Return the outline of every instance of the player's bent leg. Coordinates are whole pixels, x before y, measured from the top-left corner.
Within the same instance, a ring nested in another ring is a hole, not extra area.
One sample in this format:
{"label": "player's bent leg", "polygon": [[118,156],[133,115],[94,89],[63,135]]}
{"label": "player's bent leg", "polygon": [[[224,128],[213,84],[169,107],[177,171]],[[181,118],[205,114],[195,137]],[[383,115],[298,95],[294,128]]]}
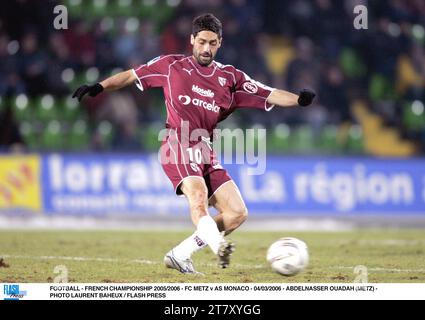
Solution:
{"label": "player's bent leg", "polygon": [[204,178],[193,177],[189,177],[184,179],[180,187],[182,192],[185,194],[189,202],[190,210],[193,223],[197,226],[197,232],[200,238],[209,245],[213,252],[217,255],[223,238],[219,231],[216,223],[208,213],[208,191]]}
{"label": "player's bent leg", "polygon": [[174,252],[174,257],[184,257],[179,260],[189,261],[191,254],[197,250],[194,246],[194,240],[199,249],[208,244],[212,250],[218,257],[218,262],[220,266],[224,268],[229,265],[230,256],[234,248],[233,244],[227,242],[219,231],[217,225],[208,212],[208,190],[202,177],[188,177],[184,179],[179,187],[188,199],[189,203],[192,221],[197,226],[197,230],[192,236],[185,240],[172,251],[167,254],[164,260],[167,266],[178,270],[184,273],[194,273],[192,272],[184,272],[186,268],[180,268],[171,257]]}
{"label": "player's bent leg", "polygon": [[[195,270],[191,257],[192,254],[206,246],[206,243],[197,235],[198,231],[196,232],[186,239],[165,255],[164,260],[166,267],[178,270],[180,272],[186,274],[201,274]],[[192,222],[197,226],[201,217],[208,215],[208,210],[206,206],[207,200],[207,193],[205,183],[202,177],[185,177],[178,187],[185,195],[189,201],[190,211]]]}
{"label": "player's bent leg", "polygon": [[202,177],[188,177],[184,179],[179,187],[188,200],[189,204],[192,221],[197,227],[200,219],[205,216],[208,216],[208,190],[204,180]]}
{"label": "player's bent leg", "polygon": [[234,182],[231,180],[226,182],[216,190],[209,200],[210,205],[214,206],[219,213],[214,219],[215,219],[220,231],[224,231],[226,235],[238,228],[243,222],[245,222],[248,216],[248,211],[238,188]]}

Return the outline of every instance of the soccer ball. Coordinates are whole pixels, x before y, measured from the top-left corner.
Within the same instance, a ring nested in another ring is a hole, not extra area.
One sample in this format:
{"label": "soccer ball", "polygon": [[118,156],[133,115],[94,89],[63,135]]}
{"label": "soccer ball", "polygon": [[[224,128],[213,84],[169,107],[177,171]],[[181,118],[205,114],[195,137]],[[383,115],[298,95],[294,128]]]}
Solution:
{"label": "soccer ball", "polygon": [[292,276],[297,274],[306,268],[307,264],[308,266],[309,257],[307,245],[302,241],[298,239],[294,238],[286,237],[288,238],[282,238],[273,243],[269,248],[267,252],[267,261],[271,264],[271,268],[276,272],[282,275],[287,276]]}

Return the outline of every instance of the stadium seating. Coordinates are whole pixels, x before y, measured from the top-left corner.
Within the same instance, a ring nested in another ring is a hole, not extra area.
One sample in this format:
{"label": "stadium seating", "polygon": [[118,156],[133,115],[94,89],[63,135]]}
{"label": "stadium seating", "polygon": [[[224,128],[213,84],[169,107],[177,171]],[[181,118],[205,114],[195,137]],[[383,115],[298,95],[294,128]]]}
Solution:
{"label": "stadium seating", "polygon": [[12,98],[11,99],[10,101],[15,118],[20,122],[21,121],[26,121],[31,120],[33,115],[33,111],[30,105],[28,97],[24,94],[21,94],[17,96]]}
{"label": "stadium seating", "polygon": [[288,64],[294,56],[293,48],[289,44],[289,43],[279,36],[280,37],[275,37],[270,40],[270,44],[267,47],[265,54],[265,58],[268,68],[277,76],[282,76],[287,68]]}
{"label": "stadium seating", "polygon": [[310,127],[306,125],[302,125],[293,129],[293,133],[291,136],[290,142],[291,148],[295,154],[306,154],[310,153],[315,148],[314,141],[314,136],[312,131]]}
{"label": "stadium seating", "polygon": [[179,1],[138,0],[67,0],[66,5],[69,10],[69,15],[77,17],[84,18],[86,21],[106,17],[136,17],[140,19],[147,18],[151,19],[156,25],[163,25],[171,16],[175,8]]}
{"label": "stadium seating", "polygon": [[371,78],[370,80],[369,87],[369,95],[372,100],[373,101],[390,100],[394,100],[394,89],[388,79],[387,79],[382,75],[378,74],[374,74]]}
{"label": "stadium seating", "polygon": [[139,129],[139,134],[138,134],[143,143],[144,149],[147,151],[153,152],[157,152],[158,151],[161,144],[158,137],[159,132],[164,128],[163,123],[159,122],[155,122],[151,124],[150,124],[143,128],[141,126]]}
{"label": "stadium seating", "polygon": [[84,74],[83,83],[94,83],[98,81],[99,79],[99,72],[98,68],[94,67],[89,67]]}
{"label": "stadium seating", "polygon": [[81,119],[71,124],[68,134],[67,138],[67,142],[66,146],[68,150],[77,151],[83,151],[87,150],[90,143],[90,132],[86,121]]}
{"label": "stadium seating", "polygon": [[22,121],[19,125],[19,130],[22,137],[29,151],[37,151],[40,147],[39,135],[36,129],[36,126],[34,125],[30,122],[26,121]]}
{"label": "stadium seating", "polygon": [[78,119],[84,118],[84,116],[82,112],[82,109],[79,104],[78,101],[70,96],[61,99],[57,104],[60,111],[60,115],[59,116],[61,120],[68,122],[73,122],[77,120]]}
{"label": "stadium seating", "polygon": [[[360,125],[331,124],[335,119],[325,119],[326,126],[312,128],[311,120],[303,117],[279,125],[274,117],[258,119],[255,113],[250,113],[247,117],[235,115],[237,128],[243,128],[260,120],[267,128],[267,147],[269,152],[280,154],[348,154],[397,155],[406,156],[415,154],[415,144],[420,133],[425,131],[425,116],[422,104],[424,77],[416,66],[418,57],[424,53],[413,46],[414,42],[422,44],[425,38],[422,25],[412,23],[403,32],[404,41],[395,41],[399,36],[393,35],[389,38],[380,38],[378,34],[369,34],[370,41],[364,43],[360,33],[341,35],[336,34],[331,46],[320,36],[321,32],[310,33],[296,27],[279,29],[276,21],[268,21],[269,27],[257,30],[264,22],[261,12],[269,10],[262,2],[249,1],[241,7],[232,2],[207,1],[207,5],[226,13],[226,25],[235,28],[239,40],[255,40],[244,45],[232,40],[220,49],[218,60],[236,65],[259,80],[265,80],[267,84],[292,90],[302,82],[314,82],[319,102],[327,109],[324,91],[333,89],[320,85],[330,66],[337,65],[343,72],[346,98],[352,105],[356,96],[364,97],[367,111],[362,113]],[[62,82],[56,89],[44,75],[37,86],[27,80],[25,75],[20,74],[16,87],[0,93],[14,96],[0,98],[0,113],[9,103],[28,146],[48,149],[57,143],[55,136],[67,136],[71,140],[59,147],[75,151],[88,149],[92,140],[100,139],[102,147],[114,149],[114,143],[120,140],[114,127],[114,121],[99,123],[97,114],[103,107],[102,99],[82,102],[91,110],[89,115],[76,100],[64,95],[74,91],[79,85],[95,82],[121,70],[115,69],[109,74],[114,65],[126,69],[156,53],[184,51],[189,44],[184,45],[181,36],[190,29],[190,22],[202,1],[161,0],[63,0],[69,14],[71,26],[67,32],[60,33],[64,38],[54,37],[52,28],[45,29],[42,23],[33,27],[38,39],[37,49],[51,57],[59,56],[65,59],[60,67],[64,68],[59,75]],[[157,134],[163,127],[166,112],[162,90],[154,89],[145,94],[143,114],[139,113],[138,139],[147,151],[157,152],[159,145]],[[396,62],[394,76],[389,76],[388,69],[382,67],[386,62],[377,55],[369,54],[362,45],[367,44],[370,53],[384,43],[391,44],[398,43],[397,52],[392,61]],[[123,58],[118,57],[123,26],[130,33],[131,49]],[[300,55],[297,39],[308,37],[314,44],[313,54],[323,50],[322,54]],[[317,74],[308,71],[308,77],[299,72],[306,61],[308,65],[320,66]],[[67,46],[68,54],[57,54],[54,43]],[[234,55],[239,49],[248,50],[246,58],[234,60]],[[154,33],[145,38],[144,28],[146,20],[154,29]],[[8,51],[14,52],[15,42],[22,48],[21,35],[7,47]],[[298,84],[288,77],[288,65],[295,71]],[[84,51],[95,54],[95,59],[91,61],[85,58]],[[75,39],[81,39],[81,48],[75,48]],[[24,61],[20,51],[16,57],[21,65]],[[56,59],[47,59],[48,71]],[[252,30],[259,31],[261,36],[252,38]],[[283,16],[295,18],[289,10]],[[225,39],[229,39],[226,33],[232,29],[224,28]],[[253,135],[256,145],[263,142]],[[409,20],[404,16],[396,25]],[[321,30],[323,21],[318,22],[317,30]],[[345,13],[341,13],[340,19],[346,19]],[[237,6],[239,14],[232,14]],[[73,28],[74,23],[78,26],[86,28]],[[374,111],[382,111],[382,117]],[[264,8],[255,12],[250,9]],[[307,1],[306,6],[314,6]],[[324,59],[332,55],[332,60]],[[30,137],[31,133],[39,137]]]}
{"label": "stadium seating", "polygon": [[4,110],[6,106],[6,101],[5,101],[6,99],[1,96],[0,97],[0,112],[1,114]]}
{"label": "stadium seating", "polygon": [[265,144],[266,146],[267,139],[266,128],[261,124],[254,124],[250,129],[245,132],[245,148],[246,152],[252,152],[257,153],[261,145],[262,148]]}
{"label": "stadium seating", "polygon": [[48,122],[46,127],[42,128],[44,129],[41,136],[42,145],[42,149],[46,151],[51,151],[64,150],[64,146],[66,138],[63,134],[62,128],[62,124],[57,120],[53,120]]}
{"label": "stadium seating", "polygon": [[110,149],[114,132],[114,128],[111,122],[104,120],[99,123],[96,129],[96,136],[98,137],[101,147],[106,150]]}
{"label": "stadium seating", "polygon": [[73,91],[79,87],[80,85],[84,84],[86,79],[85,77],[85,73],[82,72],[80,73],[75,74],[69,82],[69,88]]}
{"label": "stadium seating", "polygon": [[319,144],[317,145],[321,148],[320,151],[321,151],[328,154],[332,154],[337,152],[338,150],[337,135],[337,127],[333,125],[329,125],[327,126],[326,126],[321,130]]}
{"label": "stadium seating", "polygon": [[290,144],[291,128],[287,125],[282,123],[277,125],[267,137],[268,151],[275,154],[286,153],[290,150]]}
{"label": "stadium seating", "polygon": [[424,104],[420,101],[416,100],[418,101],[408,102],[404,104],[403,113],[403,122],[406,128],[411,131],[420,131],[425,129],[425,119]]}
{"label": "stadium seating", "polygon": [[67,0],[65,3],[65,5],[68,9],[70,15],[73,16],[81,16],[84,10],[83,5],[82,6],[83,2],[82,0]]}
{"label": "stadium seating", "polygon": [[106,15],[112,12],[108,12],[108,8],[110,8],[109,1],[107,0],[87,0],[83,2],[87,3],[86,4],[86,9],[85,13],[94,17],[98,17]]}
{"label": "stadium seating", "polygon": [[366,69],[364,64],[355,52],[355,51],[349,48],[344,48],[342,51],[339,59],[341,67],[345,75],[346,75],[351,78],[357,78],[362,76],[366,74]]}
{"label": "stadium seating", "polygon": [[357,125],[351,125],[351,126],[348,132],[347,146],[346,150],[347,150],[352,154],[359,155],[364,153],[363,131],[362,130],[361,126]]}
{"label": "stadium seating", "polygon": [[115,13],[120,16],[129,16],[134,15],[134,8],[136,4],[137,1],[133,0],[117,0],[112,6],[113,8]]}
{"label": "stadium seating", "polygon": [[43,96],[35,99],[32,104],[34,105],[35,119],[45,122],[51,121],[57,119],[59,114],[55,98],[51,95],[45,95]]}
{"label": "stadium seating", "polygon": [[412,142],[404,140],[400,137],[400,133],[395,129],[386,127],[381,117],[369,110],[368,105],[359,100],[354,103],[352,109],[362,129],[362,133],[364,136],[363,141],[364,151],[371,155],[380,156],[393,156],[402,157],[411,156],[416,153],[416,147]]}

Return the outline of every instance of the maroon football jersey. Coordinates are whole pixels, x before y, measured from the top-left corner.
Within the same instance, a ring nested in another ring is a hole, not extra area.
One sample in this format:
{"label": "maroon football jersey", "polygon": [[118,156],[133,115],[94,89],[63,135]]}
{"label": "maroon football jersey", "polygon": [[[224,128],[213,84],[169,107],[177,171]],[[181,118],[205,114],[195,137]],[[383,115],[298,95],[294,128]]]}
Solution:
{"label": "maroon football jersey", "polygon": [[230,65],[223,65],[215,61],[209,66],[201,66],[192,56],[176,55],[167,55],[158,57],[133,70],[138,78],[136,85],[142,91],[152,87],[162,87],[164,92],[167,114],[166,127],[178,130],[184,120],[188,123],[190,132],[196,129],[204,129],[211,135],[217,124],[228,116],[237,108],[243,107],[270,110],[273,106],[267,103],[266,99],[274,89],[252,79],[243,72]]}

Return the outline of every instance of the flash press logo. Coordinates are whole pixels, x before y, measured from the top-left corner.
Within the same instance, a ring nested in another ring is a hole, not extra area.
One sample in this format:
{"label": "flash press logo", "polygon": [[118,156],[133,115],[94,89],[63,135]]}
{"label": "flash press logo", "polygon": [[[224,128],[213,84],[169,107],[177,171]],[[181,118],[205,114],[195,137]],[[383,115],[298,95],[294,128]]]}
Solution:
{"label": "flash press logo", "polygon": [[5,286],[4,284],[4,300],[18,300],[22,298],[27,295],[27,292],[25,291],[20,291],[20,289],[19,285],[6,284]]}

